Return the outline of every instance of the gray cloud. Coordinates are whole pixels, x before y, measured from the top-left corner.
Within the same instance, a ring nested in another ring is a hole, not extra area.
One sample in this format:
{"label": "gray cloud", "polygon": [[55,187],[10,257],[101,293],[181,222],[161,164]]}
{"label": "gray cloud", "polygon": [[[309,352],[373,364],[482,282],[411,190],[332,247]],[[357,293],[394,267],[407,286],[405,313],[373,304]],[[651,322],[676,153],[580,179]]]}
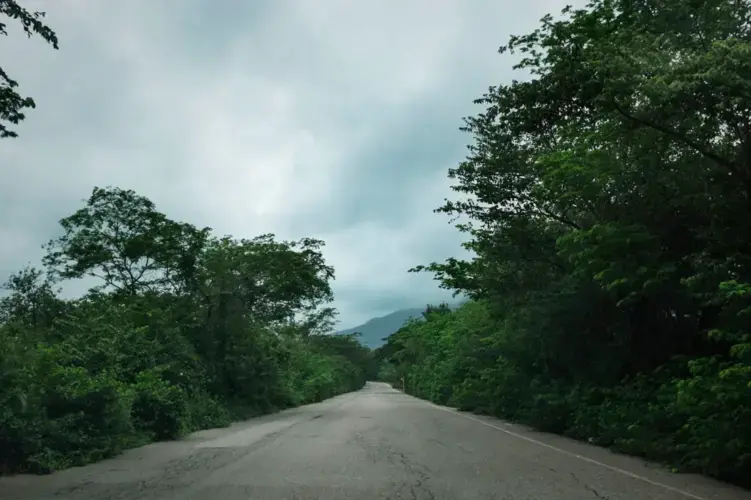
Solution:
{"label": "gray cloud", "polygon": [[38,104],[19,129],[21,138],[0,142],[0,274],[6,274],[40,258],[39,246],[57,233],[57,220],[76,209],[95,185],[116,185],[146,194],[168,215],[243,238],[270,231],[286,238],[313,236],[327,240],[326,256],[337,269],[336,300],[345,327],[398,308],[449,298],[429,277],[405,273],[410,266],[460,254],[460,237],[443,216],[431,212],[450,194],[446,170],[460,161],[471,138],[458,131],[463,116],[477,112],[471,102],[490,85],[511,79],[510,61],[495,54],[509,34],[529,31],[543,14],[564,7],[560,2],[463,2],[459,0],[358,2],[344,0],[259,2],[184,0],[109,2],[29,0],[29,8],[48,11],[48,22],[58,33],[62,45],[58,52],[13,30],[0,47],[0,62]]}

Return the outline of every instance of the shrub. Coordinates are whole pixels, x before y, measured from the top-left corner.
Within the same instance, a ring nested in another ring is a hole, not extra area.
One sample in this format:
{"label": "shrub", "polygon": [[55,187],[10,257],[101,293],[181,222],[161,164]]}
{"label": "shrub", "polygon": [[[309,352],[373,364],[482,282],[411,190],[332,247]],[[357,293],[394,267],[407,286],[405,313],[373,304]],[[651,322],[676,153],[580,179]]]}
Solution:
{"label": "shrub", "polygon": [[133,389],[135,395],[131,413],[135,427],[140,431],[145,432],[152,440],[164,440],[175,439],[184,434],[189,427],[188,405],[186,395],[183,390],[162,379],[158,369],[138,373]]}

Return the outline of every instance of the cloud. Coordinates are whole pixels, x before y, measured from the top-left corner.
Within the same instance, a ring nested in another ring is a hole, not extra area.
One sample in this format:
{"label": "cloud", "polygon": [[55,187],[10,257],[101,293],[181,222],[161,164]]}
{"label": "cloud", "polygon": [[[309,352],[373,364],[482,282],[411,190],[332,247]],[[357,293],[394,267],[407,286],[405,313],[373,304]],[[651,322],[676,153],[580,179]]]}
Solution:
{"label": "cloud", "polygon": [[464,2],[460,0],[357,2],[351,0],[255,2],[182,0],[111,2],[28,0],[27,8],[47,11],[47,21],[61,39],[59,52],[12,29],[0,48],[0,63],[38,104],[19,128],[19,139],[0,141],[0,274],[7,274],[42,256],[39,246],[57,233],[57,220],[76,209],[94,186],[117,185],[146,195],[171,217],[213,227],[217,233],[245,237],[271,231],[284,238],[317,237],[327,240],[326,257],[336,268],[335,294],[344,327],[397,308],[417,306],[449,297],[429,277],[405,273],[410,266],[460,254],[460,236],[445,217],[431,212],[450,194],[446,171],[460,161],[471,138],[458,131],[462,117],[478,111],[470,102],[491,85],[510,80],[510,62],[495,52],[510,34],[530,31],[545,12],[561,10],[563,2]]}

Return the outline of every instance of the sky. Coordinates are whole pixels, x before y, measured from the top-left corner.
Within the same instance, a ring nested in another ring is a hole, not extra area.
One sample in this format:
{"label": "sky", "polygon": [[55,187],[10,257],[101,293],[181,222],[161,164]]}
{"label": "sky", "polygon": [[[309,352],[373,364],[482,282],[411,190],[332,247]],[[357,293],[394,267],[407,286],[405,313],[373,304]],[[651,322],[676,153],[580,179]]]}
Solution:
{"label": "sky", "polygon": [[451,193],[447,172],[464,158],[471,136],[459,131],[463,118],[483,110],[472,102],[492,86],[521,77],[512,71],[513,59],[496,51],[512,35],[532,31],[545,13],[558,13],[566,3],[552,0],[376,0],[283,0],[251,1],[229,0],[21,0],[26,9],[46,11],[46,23],[57,32],[61,48],[57,52],[38,38],[28,39],[12,24],[0,47],[0,65],[38,105],[16,129],[20,138],[0,140],[0,281],[28,264],[39,264],[42,244],[60,233],[58,221],[82,206],[94,186],[117,186],[146,196],[171,218],[213,228],[216,234],[247,238],[270,232],[285,240],[311,236],[326,241],[324,255],[337,272],[333,287],[342,328],[358,325],[371,317],[452,298],[427,274],[406,273],[412,266],[464,255],[460,245],[464,238],[443,214],[433,212]]}

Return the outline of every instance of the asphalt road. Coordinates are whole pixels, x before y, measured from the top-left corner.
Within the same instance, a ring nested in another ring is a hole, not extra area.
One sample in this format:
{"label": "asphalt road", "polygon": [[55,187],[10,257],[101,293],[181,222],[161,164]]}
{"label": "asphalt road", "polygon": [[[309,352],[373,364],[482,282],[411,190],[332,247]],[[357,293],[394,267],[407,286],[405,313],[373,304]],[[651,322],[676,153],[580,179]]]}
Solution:
{"label": "asphalt road", "polygon": [[131,450],[117,458],[47,476],[21,476],[0,478],[0,497],[4,500],[137,500],[300,500],[441,499],[574,500],[601,499],[618,500],[680,500],[751,499],[750,493],[704,478],[670,473],[654,465],[560,437],[539,433],[494,419],[461,413],[416,399],[380,383],[369,383],[363,390],[315,404],[213,430],[199,432],[177,442],[158,443]]}

